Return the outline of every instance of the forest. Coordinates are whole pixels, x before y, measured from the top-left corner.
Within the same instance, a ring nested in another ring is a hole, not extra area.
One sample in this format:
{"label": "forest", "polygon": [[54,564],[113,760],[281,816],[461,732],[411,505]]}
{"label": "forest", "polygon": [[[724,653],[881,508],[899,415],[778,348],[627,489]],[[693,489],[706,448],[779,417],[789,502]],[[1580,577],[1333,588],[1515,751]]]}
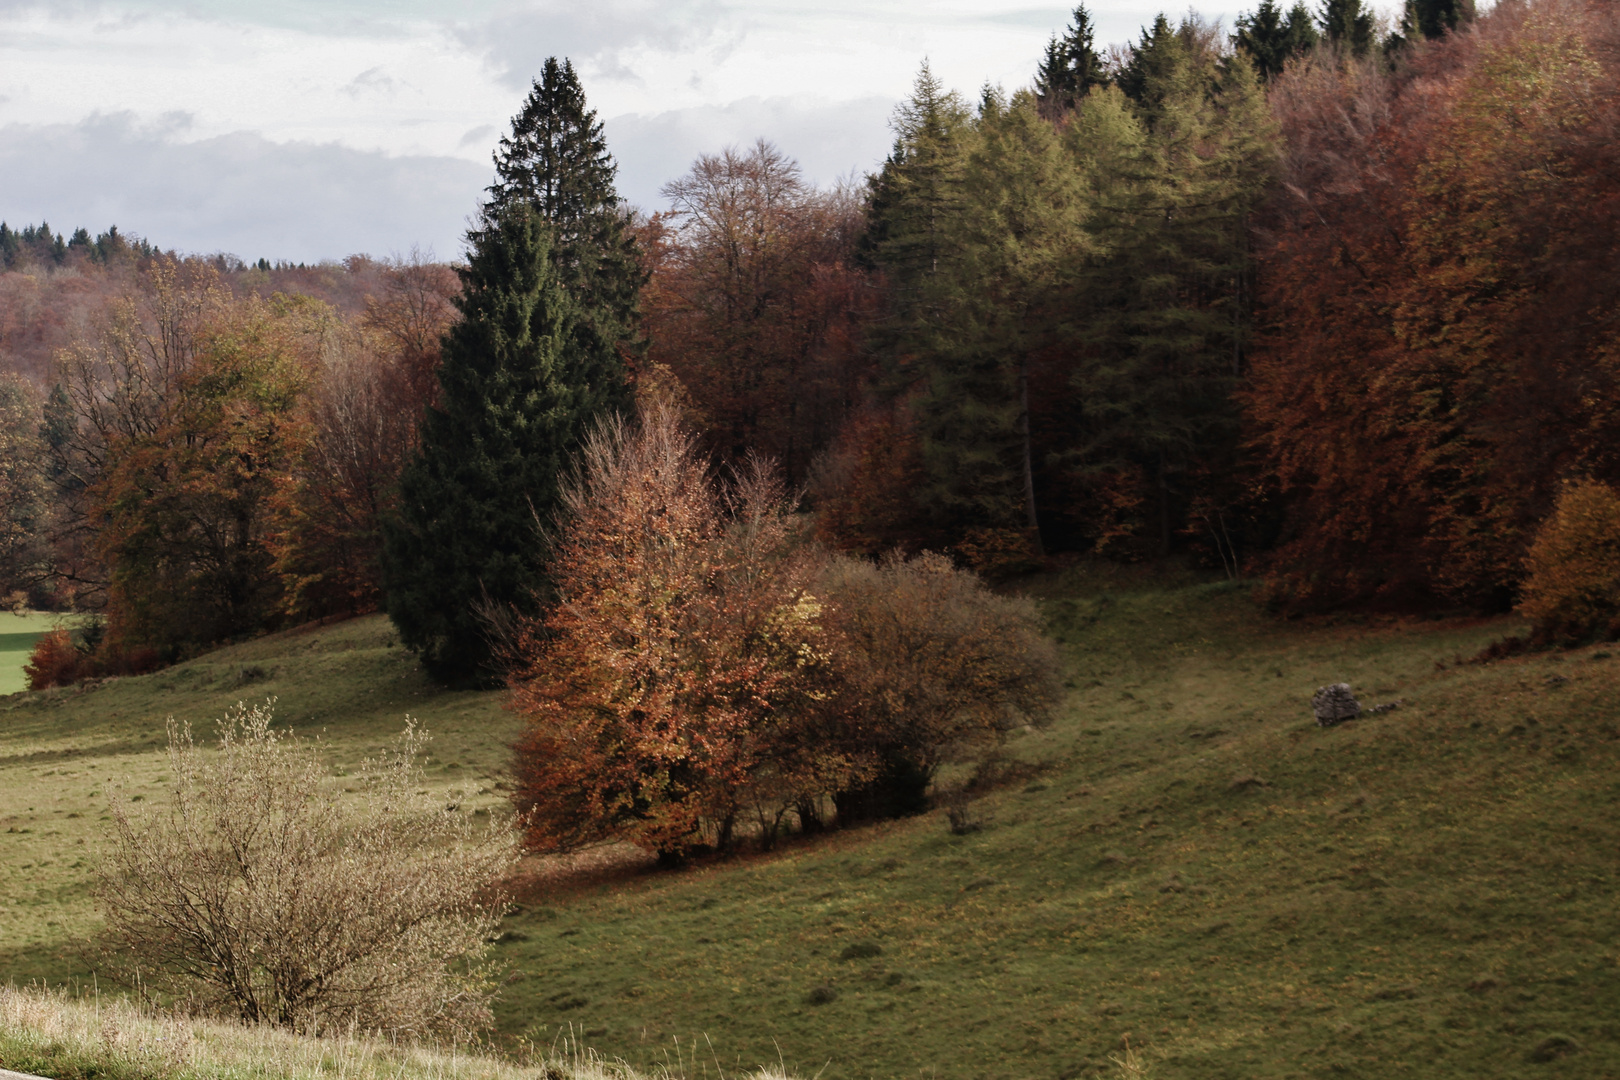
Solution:
{"label": "forest", "polygon": [[[528,761],[553,761],[586,715],[599,748],[636,730],[643,757],[524,778],[539,848],[635,835],[661,854],[727,841],[748,796],[766,837],[788,816],[811,829],[828,797],[847,815],[897,813],[920,797],[943,747],[1040,714],[1053,692],[1033,613],[984,586],[1079,560],[1185,559],[1250,584],[1281,615],[1355,609],[1534,613],[1543,638],[1615,636],[1620,467],[1617,123],[1620,111],[1620,25],[1608,0],[1505,0],[1483,14],[1453,0],[1412,0],[1398,25],[1383,26],[1356,0],[1283,10],[1267,0],[1228,34],[1197,16],[1156,19],[1135,42],[1099,51],[1085,7],[1051,43],[1030,85],[962,98],[923,65],[893,120],[894,150],[862,184],[820,190],[770,141],[702,154],[649,214],[619,200],[612,156],[571,63],[550,60],[496,153],[494,180],[461,262],[359,256],[311,267],[169,253],[136,236],[0,224],[0,593],[8,606],[95,616],[41,640],[28,673],[35,687],[149,670],[278,628],[384,610],[433,675],[455,685],[508,681],[533,724]],[[944,685],[981,712],[902,728],[925,704],[874,682],[877,648],[907,654],[913,690]],[[689,777],[666,768],[670,739],[706,762]],[[947,640],[976,658],[958,671],[937,668]],[[578,777],[624,773],[581,804]]]}

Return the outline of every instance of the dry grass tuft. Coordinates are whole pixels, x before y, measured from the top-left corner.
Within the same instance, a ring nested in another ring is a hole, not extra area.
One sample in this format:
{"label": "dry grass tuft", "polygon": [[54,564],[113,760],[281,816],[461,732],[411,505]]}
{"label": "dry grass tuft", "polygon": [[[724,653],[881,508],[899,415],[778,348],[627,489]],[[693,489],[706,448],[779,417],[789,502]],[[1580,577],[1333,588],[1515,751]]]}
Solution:
{"label": "dry grass tuft", "polygon": [[[0,1067],[57,1076],[94,1076],[108,1080],[359,1080],[557,1080],[681,1080],[687,1073],[685,1060],[670,1062],[643,1073],[618,1060],[608,1060],[570,1036],[520,1062],[460,1047],[402,1043],[362,1034],[321,1038],[302,1036],[277,1028],[184,1018],[152,1012],[123,998],[70,996],[66,991],[0,986]],[[770,1068],[740,1075],[736,1080],[793,1080],[783,1070]]]}

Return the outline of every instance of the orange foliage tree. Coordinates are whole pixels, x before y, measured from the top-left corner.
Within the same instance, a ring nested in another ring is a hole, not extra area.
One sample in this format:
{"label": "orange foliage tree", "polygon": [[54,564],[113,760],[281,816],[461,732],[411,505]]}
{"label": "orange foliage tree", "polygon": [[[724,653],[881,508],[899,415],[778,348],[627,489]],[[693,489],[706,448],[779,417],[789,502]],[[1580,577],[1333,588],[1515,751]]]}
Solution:
{"label": "orange foliage tree", "polygon": [[147,272],[144,295],[121,304],[100,340],[77,347],[64,358],[64,381],[77,418],[56,453],[60,466],[82,479],[85,523],[107,575],[111,633],[116,647],[143,644],[176,650],[256,631],[276,620],[280,594],[269,541],[280,525],[276,494],[289,480],[306,432],[295,411],[306,377],[304,328],[325,305],[300,301],[233,301],[206,264],[158,262]]}
{"label": "orange foliage tree", "polygon": [[320,321],[313,339],[315,360],[304,408],[310,434],[291,484],[281,493],[287,523],[275,538],[276,569],[284,580],[286,612],[297,618],[350,615],[374,609],[380,600],[381,520],[395,503],[395,484],[417,438],[420,419],[436,393],[441,338],[457,314],[451,302],[460,286],[451,268],[415,258],[382,267],[382,295],[369,298],[364,316],[358,323],[331,316]]}
{"label": "orange foliage tree", "polygon": [[1620,234],[1620,36],[1605,0],[1550,0],[1539,4],[1503,3],[1461,33],[1415,47],[1411,61],[1392,77],[1372,62],[1343,64],[1328,56],[1292,69],[1275,81],[1271,99],[1287,138],[1284,181],[1270,210],[1260,296],[1269,327],[1257,354],[1247,401],[1251,430],[1281,484],[1291,517],[1271,582],[1279,597],[1300,604],[1437,595],[1485,606],[1505,606],[1518,582],[1531,532],[1552,506],[1562,477],[1581,474],[1612,480],[1619,474],[1620,281],[1607,269]]}
{"label": "orange foliage tree", "polygon": [[820,606],[810,591],[816,560],[798,541],[782,486],[756,458],[728,486],[717,483],[671,409],[654,404],[637,428],[615,422],[598,431],[583,448],[581,472],[562,494],[563,523],[552,566],[558,601],[544,620],[523,623],[513,644],[512,706],[526,722],[515,748],[516,805],[528,823],[529,844],[539,850],[564,850],[619,837],[668,858],[701,846],[725,847],[744,814],[755,814],[767,841],[797,804],[838,785],[852,766],[822,734],[829,661],[816,619]]}
{"label": "orange foliage tree", "polygon": [[853,265],[854,242],[861,226],[860,203],[851,191],[820,192],[806,184],[796,163],[763,140],[748,150],[700,156],[687,174],[663,188],[673,208],[644,229],[650,276],[643,302],[652,363],[666,365],[688,389],[695,415],[712,447],[734,462],[758,451],[780,461],[792,481],[802,481],[815,454],[832,440],[846,414],[857,401],[868,371],[863,329],[876,301],[867,276]]}
{"label": "orange foliage tree", "polygon": [[1584,641],[1596,636],[1620,639],[1620,493],[1610,486],[1585,479],[1565,485],[1552,514],[1539,530],[1525,560],[1528,574],[1519,611],[1536,621],[1536,638],[1549,641]]}

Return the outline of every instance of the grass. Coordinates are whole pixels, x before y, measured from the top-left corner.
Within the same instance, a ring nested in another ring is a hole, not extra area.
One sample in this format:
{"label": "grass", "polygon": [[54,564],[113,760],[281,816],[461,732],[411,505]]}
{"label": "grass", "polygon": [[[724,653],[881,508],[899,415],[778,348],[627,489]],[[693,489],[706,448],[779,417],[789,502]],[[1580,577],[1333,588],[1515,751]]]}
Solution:
{"label": "grass", "polygon": [[[701,1070],[701,1061],[674,1060],[642,1074],[620,1062],[604,1060],[571,1038],[524,1056],[522,1062],[456,1047],[400,1046],[364,1036],[312,1039],[264,1027],[255,1028],[150,1014],[121,999],[0,987],[0,1060],[16,1069],[39,1069],[60,1080],[146,1080],[157,1075],[171,1080],[333,1080],[531,1080],[537,1073],[546,1080],[680,1080]],[[747,1080],[789,1080],[776,1070],[760,1070]]]}
{"label": "grass", "polygon": [[25,689],[27,684],[23,671],[38,638],[71,617],[42,612],[28,612],[22,613],[0,612],[0,695],[8,695]]}
{"label": "grass", "polygon": [[[568,876],[536,863],[497,949],[511,971],[497,1009],[501,1032],[544,1044],[566,1030],[641,1069],[658,1064],[675,1041],[706,1036],[728,1069],[781,1061],[788,1072],[843,1077],[1116,1076],[1124,1059],[1152,1078],[1620,1076],[1620,660],[1602,647],[1482,665],[1452,663],[1521,626],[1501,620],[1278,623],[1257,612],[1241,589],[1193,581],[1136,581],[1078,570],[1035,586],[1070,664],[1071,695],[1055,724],[1009,745],[1017,778],[973,807],[985,827],[953,836],[941,812],[756,855],[655,874],[631,860]],[[154,676],[0,701],[0,874],[25,884],[0,911],[0,977],[63,979],[79,969],[73,943],[96,925],[84,893],[106,777],[156,784],[163,714],[204,721],[237,696],[245,665],[265,672],[247,690],[282,694],[281,717],[325,729],[335,763],[352,762],[391,733],[407,707],[438,734],[435,782],[463,785],[492,801],[511,724],[495,695],[438,692],[388,640],[386,623],[365,620],[240,646]],[[1350,681],[1364,703],[1403,700],[1397,711],[1325,730],[1312,723],[1308,701],[1317,685]]]}

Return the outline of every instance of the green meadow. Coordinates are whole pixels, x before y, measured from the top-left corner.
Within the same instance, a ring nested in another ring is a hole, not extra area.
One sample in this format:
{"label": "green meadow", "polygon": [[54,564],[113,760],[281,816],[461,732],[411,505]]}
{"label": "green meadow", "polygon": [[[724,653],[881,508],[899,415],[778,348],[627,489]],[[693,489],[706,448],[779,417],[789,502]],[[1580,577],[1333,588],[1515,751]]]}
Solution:
{"label": "green meadow", "polygon": [[23,669],[38,638],[71,617],[50,613],[30,612],[22,613],[0,612],[0,695],[9,695],[25,689],[27,685]]}
{"label": "green meadow", "polygon": [[[1462,661],[1522,626],[1511,620],[1281,622],[1259,611],[1243,589],[1184,576],[1082,568],[1031,584],[1067,657],[1069,696],[1049,727],[1011,739],[971,812],[978,828],[955,835],[941,812],[663,872],[625,851],[527,863],[497,950],[506,970],[495,1044],[548,1043],[567,1034],[643,1070],[698,1047],[705,1069],[780,1067],[800,1077],[1077,1077],[1120,1074],[1113,1060],[1129,1041],[1153,1077],[1620,1077],[1620,659],[1606,646],[1479,665]],[[0,982],[87,980],[97,918],[89,893],[110,783],[161,799],[165,716],[205,728],[232,701],[275,696],[280,721],[320,738],[340,774],[388,740],[410,712],[434,733],[429,781],[499,813],[506,744],[516,727],[497,694],[436,689],[376,617],[261,638],[149,676],[0,698]],[[1326,730],[1312,722],[1308,698],[1319,684],[1349,681],[1364,704],[1400,701],[1398,709]]]}

